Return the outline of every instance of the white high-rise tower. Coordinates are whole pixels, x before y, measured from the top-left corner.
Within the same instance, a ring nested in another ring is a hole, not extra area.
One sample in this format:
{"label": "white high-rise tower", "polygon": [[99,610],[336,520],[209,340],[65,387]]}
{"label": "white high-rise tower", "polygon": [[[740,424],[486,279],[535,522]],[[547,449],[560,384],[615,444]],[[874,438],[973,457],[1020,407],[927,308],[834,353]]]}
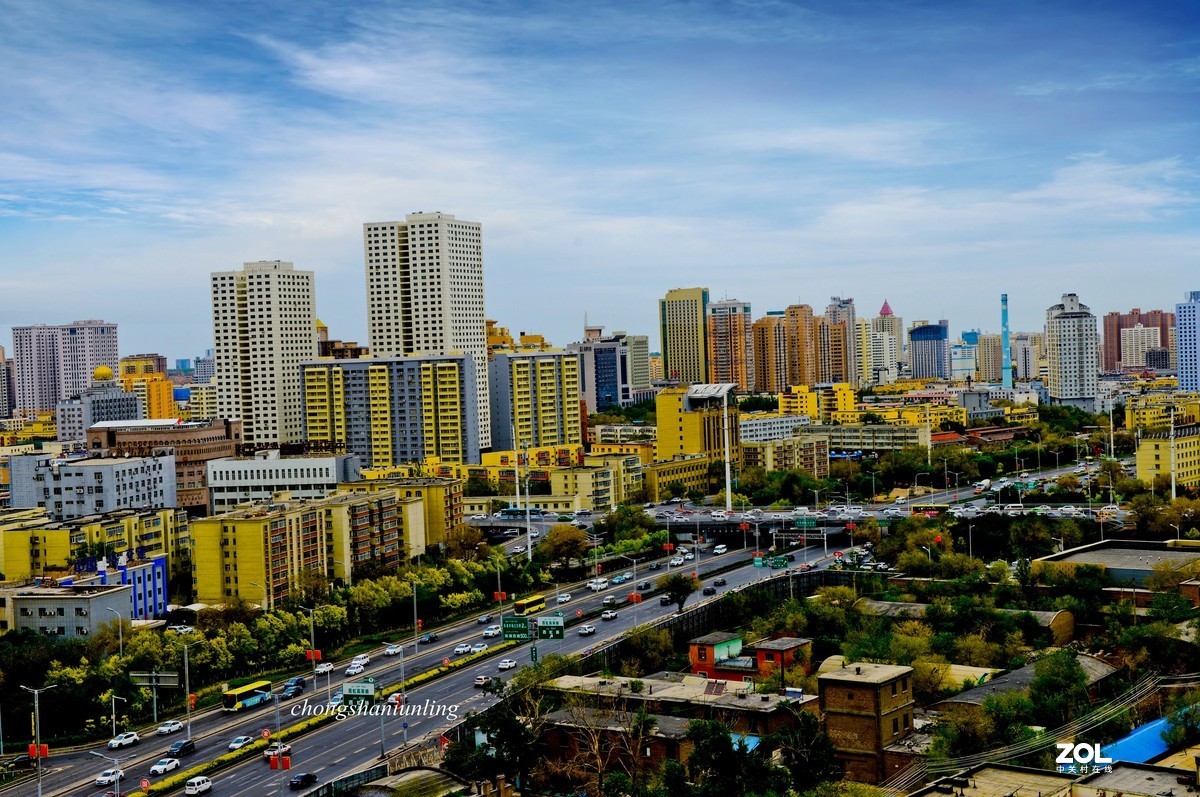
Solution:
{"label": "white high-rise tower", "polygon": [[100,366],[106,366],[116,372],[118,365],[117,325],[98,320],[85,320],[66,325],[38,325],[13,327],[15,379],[15,408],[20,413],[54,410],[58,402],[75,396],[90,387],[95,369]]}
{"label": "white high-rise tower", "polygon": [[487,450],[491,445],[486,334],[485,327],[481,223],[458,220],[453,215],[438,212],[407,214],[404,221],[365,223],[363,228],[366,277],[369,345],[372,353],[380,357],[417,354],[470,354],[474,357],[476,369],[480,447]]}
{"label": "white high-rise tower", "polygon": [[1063,294],[1061,303],[1048,308],[1046,323],[1046,343],[1049,372],[1048,387],[1051,403],[1074,406],[1089,412],[1095,412],[1099,373],[1097,320],[1086,305],[1081,304],[1077,294]]}
{"label": "white high-rise tower", "polygon": [[295,443],[303,441],[303,390],[299,364],[317,357],[316,319],[313,272],[296,270],[290,261],[245,262],[243,270],[211,273],[218,413],[221,418],[242,420],[244,441],[251,444]]}

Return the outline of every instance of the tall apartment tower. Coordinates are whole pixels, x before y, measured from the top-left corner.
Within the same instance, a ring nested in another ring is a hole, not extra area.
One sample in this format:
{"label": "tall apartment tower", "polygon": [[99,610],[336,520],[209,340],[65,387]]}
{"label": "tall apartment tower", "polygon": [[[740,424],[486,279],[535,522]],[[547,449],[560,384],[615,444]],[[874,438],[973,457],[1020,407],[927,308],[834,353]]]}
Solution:
{"label": "tall apartment tower", "polygon": [[1126,361],[1123,350],[1122,331],[1140,325],[1147,328],[1157,328],[1163,346],[1167,345],[1170,328],[1176,324],[1176,316],[1169,311],[1155,310],[1143,312],[1138,308],[1134,308],[1128,313],[1111,312],[1104,315],[1102,320],[1103,338],[1101,345],[1101,367],[1106,372],[1114,372],[1125,366],[1135,364]]}
{"label": "tall apartment tower", "polygon": [[1048,308],[1046,320],[1046,344],[1049,369],[1049,395],[1052,403],[1073,406],[1094,413],[1098,386],[1098,338],[1096,318],[1086,305],[1081,304],[1077,294],[1063,294],[1061,303]]}
{"label": "tall apartment tower", "polygon": [[705,383],[708,372],[706,330],[707,310],[709,303],[709,293],[707,288],[671,289],[659,302],[660,320],[660,331],[665,379],[679,381],[683,383]]}
{"label": "tall apartment tower", "polygon": [[754,371],[755,379],[754,392],[781,393],[788,389],[788,347],[786,318],[782,312],[773,311],[754,322],[752,329],[754,341]]}
{"label": "tall apartment tower", "polygon": [[1121,368],[1143,368],[1147,366],[1146,357],[1148,350],[1161,348],[1162,341],[1159,327],[1147,327],[1139,324],[1121,330],[1120,335],[1121,341],[1120,364]]}
{"label": "tall apartment tower", "polygon": [[754,367],[755,363],[753,328],[750,303],[736,300],[723,300],[709,305],[707,313],[708,383],[735,383],[743,393],[753,390],[755,379]]}
{"label": "tall apartment tower", "polygon": [[12,387],[12,369],[10,361],[6,359],[4,347],[0,345],[0,419],[6,419],[10,417],[13,409],[13,395],[14,391]]}
{"label": "tall apartment tower", "polygon": [[495,352],[489,366],[489,383],[493,411],[491,419],[493,445],[499,450],[524,450],[537,447],[577,445],[582,443],[582,426],[580,409],[580,357],[573,352],[557,351],[501,351]]}
{"label": "tall apartment tower", "polygon": [[848,339],[851,337],[844,322],[833,322],[826,316],[815,318],[816,382],[824,383],[850,382],[851,367],[849,345]]}
{"label": "tall apartment tower", "polygon": [[858,365],[859,359],[857,350],[856,319],[854,302],[853,298],[831,297],[831,301],[826,310],[826,320],[832,324],[844,324],[846,331],[846,356],[847,372],[845,381],[858,388],[860,380]]}
{"label": "tall apartment tower", "polygon": [[806,385],[814,385],[818,381],[817,370],[817,354],[816,323],[812,307],[806,304],[789,305],[785,310],[788,356],[788,369],[787,386]]}
{"label": "tall apartment tower", "polygon": [[941,320],[935,324],[927,324],[913,328],[910,332],[910,369],[912,377],[919,379],[924,378],[947,379],[951,378],[951,363],[948,320]]}
{"label": "tall apartment tower", "polygon": [[33,413],[54,410],[59,401],[72,397],[91,387],[93,372],[102,365],[115,372],[118,366],[118,348],[117,325],[98,320],[83,320],[68,325],[54,326],[41,324],[13,328],[16,407],[17,413]]}
{"label": "tall apartment tower", "polygon": [[372,222],[363,225],[367,299],[369,348],[377,356],[468,354],[474,357],[480,445],[485,450],[491,447],[481,223],[455,219],[450,213],[408,213],[404,221]]}
{"label": "tall apartment tower", "polygon": [[242,270],[211,273],[211,293],[215,348],[215,377],[218,387],[218,416],[224,419],[242,419],[244,442],[264,445],[297,443],[303,440],[303,394],[300,364],[317,356],[315,299],[312,271],[297,271],[289,261],[244,262]]}
{"label": "tall apartment tower", "polygon": [[1002,338],[1000,334],[987,333],[978,335],[976,347],[976,364],[979,381],[998,383],[1002,381]]}
{"label": "tall apartment tower", "polygon": [[1200,291],[1190,291],[1185,302],[1176,305],[1175,312],[1176,319],[1175,334],[1175,362],[1177,370],[1179,391],[1200,392],[1200,314]]}

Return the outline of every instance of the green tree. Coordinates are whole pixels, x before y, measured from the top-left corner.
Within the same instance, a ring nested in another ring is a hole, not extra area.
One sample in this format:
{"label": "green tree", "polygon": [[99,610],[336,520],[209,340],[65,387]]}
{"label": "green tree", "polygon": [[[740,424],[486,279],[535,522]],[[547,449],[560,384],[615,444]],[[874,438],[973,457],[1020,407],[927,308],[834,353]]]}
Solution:
{"label": "green tree", "polygon": [[700,586],[700,581],[688,573],[677,572],[661,577],[657,583],[657,588],[670,598],[673,603],[677,605],[678,610],[682,610],[686,601]]}
{"label": "green tree", "polygon": [[1089,680],[1073,651],[1064,650],[1042,657],[1034,664],[1034,677],[1030,685],[1029,696],[1033,709],[1033,716],[1038,724],[1051,728],[1057,727],[1075,718],[1089,703],[1087,688]]}
{"label": "green tree", "polygon": [[536,548],[536,553],[541,558],[547,561],[561,561],[568,564],[572,559],[582,561],[589,548],[586,535],[584,531],[568,524],[556,524],[549,529],[544,539]]}
{"label": "green tree", "polygon": [[833,745],[828,736],[821,730],[820,721],[813,714],[788,707],[795,720],[784,727],[768,735],[764,740],[767,750],[778,750],[783,765],[791,775],[793,789],[800,792],[813,788],[822,782],[838,778],[841,773],[836,761]]}

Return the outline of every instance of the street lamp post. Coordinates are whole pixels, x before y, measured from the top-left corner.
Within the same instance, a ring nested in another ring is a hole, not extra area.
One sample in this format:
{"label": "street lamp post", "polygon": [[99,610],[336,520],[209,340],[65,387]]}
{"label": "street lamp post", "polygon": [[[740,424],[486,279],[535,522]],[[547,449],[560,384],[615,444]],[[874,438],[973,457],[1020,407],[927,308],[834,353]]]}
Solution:
{"label": "street lamp post", "polygon": [[110,607],[105,607],[105,611],[112,613],[117,616],[118,620],[119,644],[119,656],[123,657],[123,615],[117,610]]}
{"label": "street lamp post", "polygon": [[183,644],[184,659],[185,695],[186,716],[187,738],[192,738],[191,717],[191,701],[190,682],[189,659],[189,647],[196,642]]}
{"label": "street lamp post", "polygon": [[256,582],[250,581],[249,585],[259,588],[263,593],[263,602],[262,607],[264,612],[269,611],[270,609],[270,601],[268,591],[266,587]]}
{"label": "street lamp post", "polygon": [[1177,534],[1177,541],[1181,539],[1181,535],[1180,526],[1173,524],[1167,524],[1172,528],[1176,530]]}
{"label": "street lamp post", "polygon": [[334,558],[333,562],[344,567],[346,575],[346,584],[347,588],[352,588],[353,584],[352,573],[352,567],[345,562],[335,559]]}
{"label": "street lamp post", "polygon": [[[129,702],[125,699],[114,694],[111,697],[111,709],[112,731],[112,735],[115,737],[117,733],[116,717],[115,712],[115,705],[118,700],[122,702]],[[190,738],[190,731],[189,736]]]}
{"label": "street lamp post", "polygon": [[21,685],[21,689],[34,694],[34,708],[35,742],[38,754],[36,761],[37,793],[38,797],[42,797],[42,772],[43,768],[42,763],[40,735],[40,694],[44,692],[57,687],[57,683],[52,685],[36,689]]}
{"label": "street lamp post", "polygon": [[[113,769],[117,770],[118,774],[115,783],[115,797],[121,797],[121,780],[120,775],[123,774],[120,769],[120,761],[125,760],[133,756],[115,757],[106,755],[96,751],[89,751],[91,755],[102,758],[110,762]],[[40,794],[40,784],[39,782],[39,796]]]}
{"label": "street lamp post", "polygon": [[[624,559],[631,562],[633,566],[632,574],[633,576],[633,589],[636,594],[637,592],[637,571],[636,571],[638,560],[626,555],[619,555]],[[634,610],[634,626],[637,626],[638,607],[639,601],[633,601]]]}
{"label": "street lamp post", "polygon": [[932,474],[925,472],[917,472],[914,476],[913,486],[912,491],[915,497],[916,490],[919,484],[919,480],[921,476],[932,476]]}
{"label": "street lamp post", "polygon": [[968,525],[969,558],[973,558],[973,521],[969,520]]}

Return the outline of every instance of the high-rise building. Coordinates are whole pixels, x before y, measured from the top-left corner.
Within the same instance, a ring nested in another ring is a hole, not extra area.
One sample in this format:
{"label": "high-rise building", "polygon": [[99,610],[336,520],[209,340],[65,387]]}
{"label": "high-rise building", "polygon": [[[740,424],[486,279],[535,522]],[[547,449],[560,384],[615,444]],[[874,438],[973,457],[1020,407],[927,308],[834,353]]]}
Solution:
{"label": "high-rise building", "polygon": [[587,327],[583,341],[569,345],[566,350],[579,358],[579,397],[583,400],[589,415],[615,407],[631,405],[652,398],[654,394],[650,378],[651,368],[647,336],[632,336],[620,331],[604,336],[602,327]]}
{"label": "high-rise building", "polygon": [[1089,412],[1094,412],[1098,386],[1098,340],[1096,319],[1087,306],[1080,303],[1078,296],[1072,293],[1063,295],[1061,303],[1048,308],[1046,323],[1046,343],[1049,368],[1048,392],[1052,403],[1074,406]]}
{"label": "high-rise building", "polygon": [[989,333],[976,335],[976,364],[979,381],[997,383],[1002,382],[1002,335]]}
{"label": "high-rise building", "polygon": [[773,311],[754,322],[752,329],[754,341],[754,356],[755,392],[778,393],[785,391],[788,386],[788,343],[786,318],[781,311]]}
{"label": "high-rise building", "polygon": [[373,467],[385,467],[437,457],[453,465],[480,462],[476,397],[475,358],[462,354],[353,359],[329,359],[303,363],[304,397],[304,427],[309,445],[361,455]]}
{"label": "high-rise building", "polygon": [[848,330],[845,322],[833,322],[827,315],[815,318],[814,331],[816,355],[816,383],[850,382],[850,360],[851,354],[848,344]]}
{"label": "high-rise building", "polygon": [[818,381],[816,324],[812,307],[806,304],[789,305],[785,311],[788,354],[788,386],[803,385],[813,385]]}
{"label": "high-rise building", "polygon": [[663,360],[661,353],[655,352],[649,354],[647,362],[651,383],[663,380],[665,375]]}
{"label": "high-rise building", "polygon": [[670,289],[663,299],[659,300],[660,320],[660,333],[665,379],[679,381],[683,383],[702,383],[706,380],[708,371],[707,357],[706,324],[709,293],[707,288]]}
{"label": "high-rise building", "polygon": [[1012,361],[1015,378],[1021,381],[1029,381],[1039,378],[1039,363],[1044,359],[1045,337],[1044,333],[1018,333],[1013,335],[1011,343]]}
{"label": "high-rise building", "polygon": [[242,420],[245,443],[252,445],[294,444],[303,440],[303,399],[300,364],[316,357],[315,302],[312,271],[297,271],[289,261],[246,262],[240,271],[213,272],[211,278],[219,418]]}
{"label": "high-rise building", "polygon": [[450,213],[408,213],[404,221],[370,222],[363,225],[369,345],[372,352],[381,357],[466,353],[475,359],[477,417],[480,443],[483,449],[491,448],[487,372],[487,338],[484,307],[484,280],[481,223],[455,219]]}
{"label": "high-rise building", "polygon": [[855,334],[856,326],[856,319],[854,302],[853,298],[831,297],[831,303],[827,306],[825,316],[829,324],[843,324],[845,328],[846,364],[847,369],[845,381],[856,387],[860,385],[860,376],[858,370],[857,339]]}
{"label": "high-rise building", "polygon": [[694,455],[706,455],[713,461],[724,461],[725,424],[727,420],[728,426],[731,463],[738,462],[740,455],[740,428],[736,401],[728,385],[699,384],[664,389],[657,394],[655,403],[658,432],[656,447],[656,460],[662,461]]}
{"label": "high-rise building", "polygon": [[1175,311],[1176,323],[1174,328],[1175,346],[1175,363],[1178,379],[1178,390],[1183,391],[1200,391],[1200,291],[1189,291],[1185,302],[1176,305]]}
{"label": "high-rise building", "polygon": [[582,425],[580,411],[580,379],[579,356],[572,352],[556,351],[497,351],[489,365],[489,387],[492,413],[491,424],[493,447],[499,450],[521,450],[546,446],[578,445],[582,443]]}
{"label": "high-rise building", "polygon": [[124,375],[120,377],[122,389],[139,397],[143,411],[142,417],[149,419],[164,419],[180,417],[180,411],[174,399],[174,384],[168,380],[166,374],[160,373],[143,373]]}
{"label": "high-rise building", "polygon": [[950,345],[950,356],[951,378],[957,381],[975,380],[977,371],[976,356],[977,346],[964,343]]}
{"label": "high-rise building", "polygon": [[104,365],[115,373],[118,365],[118,348],[117,325],[97,320],[84,320],[61,326],[39,325],[13,327],[16,397],[16,410],[19,414],[53,410],[58,402],[78,394],[90,387],[94,370]]}
{"label": "high-rise building", "polygon": [[0,345],[0,419],[5,419],[11,416],[13,407],[12,370],[11,362],[6,359],[4,347]]}
{"label": "high-rise building", "polygon": [[708,354],[708,383],[736,383],[741,391],[748,392],[753,389],[755,380],[754,369],[754,343],[750,303],[736,300],[723,300],[707,305],[706,331]]}
{"label": "high-rise building", "polygon": [[193,381],[199,384],[203,384],[213,382],[215,378],[216,369],[214,349],[208,349],[204,356],[195,358],[193,374]]}
{"label": "high-rise building", "polygon": [[1146,357],[1148,350],[1160,348],[1161,342],[1160,327],[1147,327],[1140,324],[1131,327],[1122,328],[1120,332],[1120,357],[1119,364],[1122,369],[1131,368],[1143,368],[1147,366]]}
{"label": "high-rise building", "polygon": [[84,441],[88,429],[96,423],[108,421],[120,421],[139,420],[145,418],[145,406],[143,398],[134,393],[125,391],[114,378],[113,373],[107,366],[100,366],[95,371],[92,386],[72,398],[59,402],[56,408],[57,433],[59,442]]}
{"label": "high-rise building", "polygon": [[951,358],[950,353],[948,321],[943,319],[937,323],[924,325],[910,329],[910,369],[912,377],[918,379],[930,378],[937,379],[949,379],[951,375]]}
{"label": "high-rise building", "polygon": [[904,350],[905,331],[902,318],[895,315],[886,298],[877,317],[871,320],[872,331],[885,333],[895,337],[899,357],[902,361],[904,355]]}
{"label": "high-rise building", "polygon": [[898,374],[899,350],[898,338],[890,333],[879,331],[870,331],[866,337],[867,369],[864,374],[865,381],[871,385],[881,385],[890,384],[896,381]]}
{"label": "high-rise building", "polygon": [[1101,352],[1101,368],[1106,372],[1113,372],[1132,363],[1126,363],[1122,348],[1122,330],[1139,326],[1159,329],[1160,340],[1164,343],[1168,340],[1169,328],[1176,324],[1175,315],[1169,311],[1155,310],[1144,312],[1134,307],[1129,313],[1109,312],[1103,318],[1103,338]]}

